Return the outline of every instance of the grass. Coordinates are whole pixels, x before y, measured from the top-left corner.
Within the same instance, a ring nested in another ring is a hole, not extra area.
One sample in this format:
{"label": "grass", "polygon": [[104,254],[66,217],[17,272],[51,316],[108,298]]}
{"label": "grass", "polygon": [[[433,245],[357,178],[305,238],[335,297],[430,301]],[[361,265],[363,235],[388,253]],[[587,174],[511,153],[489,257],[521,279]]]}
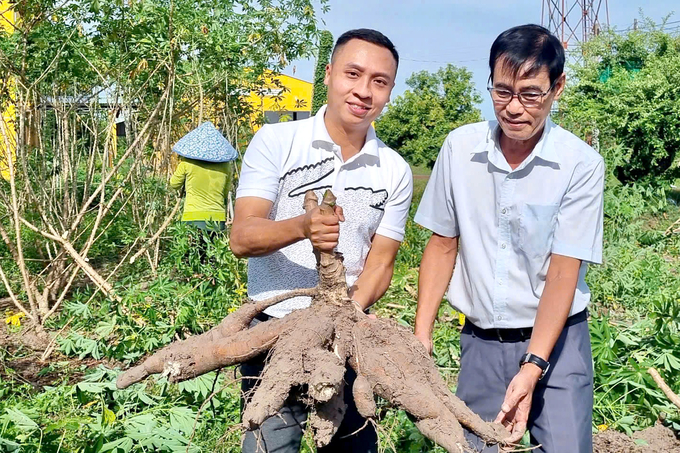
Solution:
{"label": "grass", "polygon": [[[59,352],[29,376],[20,367],[36,357],[32,351],[5,345],[0,351],[0,452],[47,452],[120,453],[150,451],[186,452],[196,419],[196,430],[189,451],[240,452],[238,384],[233,381],[234,367],[178,385],[169,385],[165,379],[151,380],[121,392],[112,386],[119,368],[174,340],[209,329],[244,300],[246,280],[244,261],[233,258],[225,237],[198,237],[180,226],[171,228],[157,279],[140,267],[131,268],[118,284],[123,301],[120,305],[98,297],[88,303],[92,289],[85,288],[76,292],[50,327],[56,331],[73,319],[59,341]],[[663,192],[617,188],[607,191],[605,265],[591,267],[588,277],[593,296],[593,317],[591,328],[596,375],[594,427],[610,426],[627,432],[651,425],[665,411],[671,424],[677,421],[676,413],[645,372],[648,366],[657,366],[673,389],[680,388],[680,279],[676,278],[680,259],[680,236],[663,236],[663,232],[680,214],[680,209],[665,203]],[[398,255],[391,287],[375,307],[376,313],[412,327],[416,308],[418,265],[430,233],[411,221],[428,180],[414,180],[414,197],[403,243]],[[424,438],[405,414],[379,403],[380,442],[387,452],[443,451]],[[435,361],[453,389],[459,366],[459,315],[447,304],[442,304],[434,333]],[[202,260],[196,252],[196,241],[206,241],[209,260]],[[1,328],[20,333],[22,327],[10,323]],[[302,450],[315,451],[307,434]],[[215,397],[197,415],[209,395],[216,391]]]}

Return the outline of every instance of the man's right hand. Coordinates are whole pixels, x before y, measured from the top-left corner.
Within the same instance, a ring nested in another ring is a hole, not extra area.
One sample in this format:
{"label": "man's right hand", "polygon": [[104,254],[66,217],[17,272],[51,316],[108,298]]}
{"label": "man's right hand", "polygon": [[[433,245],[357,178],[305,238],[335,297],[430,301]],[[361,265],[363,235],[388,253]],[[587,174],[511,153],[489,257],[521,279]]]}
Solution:
{"label": "man's right hand", "polygon": [[433,351],[433,346],[432,335],[430,334],[425,334],[421,333],[417,332],[419,333],[414,333],[414,334],[418,340],[422,343],[426,350],[428,354],[428,355],[432,355]]}
{"label": "man's right hand", "polygon": [[313,246],[323,252],[332,252],[338,244],[339,234],[339,222],[345,220],[342,208],[336,205],[334,208],[334,215],[323,215],[317,207],[305,214],[304,221],[304,234],[311,241]]}

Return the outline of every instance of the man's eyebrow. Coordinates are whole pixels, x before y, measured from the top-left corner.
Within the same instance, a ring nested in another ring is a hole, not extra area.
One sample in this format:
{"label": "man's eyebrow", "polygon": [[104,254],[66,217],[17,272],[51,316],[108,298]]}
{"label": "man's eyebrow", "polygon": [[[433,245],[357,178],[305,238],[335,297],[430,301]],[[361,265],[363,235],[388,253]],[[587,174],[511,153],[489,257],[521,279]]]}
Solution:
{"label": "man's eyebrow", "polygon": [[364,72],[365,70],[365,68],[360,65],[359,64],[350,62],[345,65],[345,68],[350,69],[355,69],[359,71]]}
{"label": "man's eyebrow", "polygon": [[[530,86],[525,86],[521,87],[519,91],[537,91],[542,92],[543,90],[540,86],[534,85],[528,85]],[[500,88],[507,89],[512,91],[513,87],[509,85],[502,83],[496,83],[498,84],[494,84],[494,88]]]}
{"label": "man's eyebrow", "polygon": [[534,85],[528,85],[530,86],[525,86],[520,88],[520,91],[527,91],[532,90],[542,92],[543,90],[540,86]]}

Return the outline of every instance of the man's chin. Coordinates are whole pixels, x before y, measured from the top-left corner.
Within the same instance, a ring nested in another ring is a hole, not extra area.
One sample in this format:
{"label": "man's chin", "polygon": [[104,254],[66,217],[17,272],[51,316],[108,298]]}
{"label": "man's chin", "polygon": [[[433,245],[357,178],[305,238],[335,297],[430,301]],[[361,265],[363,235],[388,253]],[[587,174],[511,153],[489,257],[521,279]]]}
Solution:
{"label": "man's chin", "polygon": [[531,129],[527,127],[521,130],[509,130],[506,128],[502,128],[504,135],[508,138],[512,140],[521,141],[525,141],[531,139],[532,135]]}

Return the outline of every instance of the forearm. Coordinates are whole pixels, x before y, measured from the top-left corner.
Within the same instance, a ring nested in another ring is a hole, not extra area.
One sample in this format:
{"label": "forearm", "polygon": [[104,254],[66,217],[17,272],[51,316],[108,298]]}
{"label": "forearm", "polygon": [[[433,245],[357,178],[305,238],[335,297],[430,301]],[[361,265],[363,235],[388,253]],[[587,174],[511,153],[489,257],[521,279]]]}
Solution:
{"label": "forearm", "polygon": [[548,360],[559,337],[563,330],[572,305],[578,276],[578,267],[573,270],[556,269],[553,273],[549,270],[544,290],[538,305],[537,313],[529,346],[527,351],[544,359]]}
{"label": "forearm", "polygon": [[380,263],[373,265],[367,263],[360,276],[350,290],[349,294],[352,299],[360,304],[364,310],[369,307],[382,297],[389,287],[393,273],[393,263]]}
{"label": "forearm", "polygon": [[444,238],[434,234],[425,248],[420,266],[419,279],[418,300],[414,331],[416,335],[430,336],[442,299],[450,281],[453,271],[457,255],[458,238]]}
{"label": "forearm", "polygon": [[241,221],[232,228],[230,243],[233,252],[238,258],[265,256],[306,238],[304,230],[304,215],[278,221],[252,216]]}

